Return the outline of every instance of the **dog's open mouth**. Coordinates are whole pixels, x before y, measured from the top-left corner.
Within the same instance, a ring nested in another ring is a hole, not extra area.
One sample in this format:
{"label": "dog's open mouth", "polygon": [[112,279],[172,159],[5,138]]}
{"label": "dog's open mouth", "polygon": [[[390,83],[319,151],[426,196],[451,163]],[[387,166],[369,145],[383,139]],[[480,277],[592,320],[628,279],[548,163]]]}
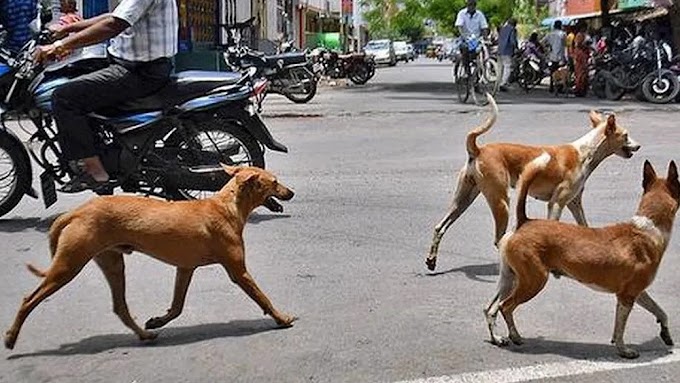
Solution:
{"label": "dog's open mouth", "polygon": [[638,146],[626,146],[622,147],[622,152],[624,157],[627,158],[631,158],[634,154],[634,152],[638,151],[640,148],[639,144]]}
{"label": "dog's open mouth", "polygon": [[284,208],[274,197],[270,197],[265,200],[264,206],[268,209],[273,212],[277,212],[278,213],[283,212]]}

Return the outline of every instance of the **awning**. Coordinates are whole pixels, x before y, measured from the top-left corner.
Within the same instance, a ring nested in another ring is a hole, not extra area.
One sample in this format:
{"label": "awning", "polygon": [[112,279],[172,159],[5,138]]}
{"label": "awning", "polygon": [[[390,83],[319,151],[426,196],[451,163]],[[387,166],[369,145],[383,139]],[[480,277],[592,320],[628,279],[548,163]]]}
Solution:
{"label": "awning", "polygon": [[[613,16],[620,15],[626,15],[631,17],[638,21],[642,21],[663,16],[669,13],[668,12],[667,8],[661,7],[655,8],[642,7],[638,8],[615,9],[610,11],[609,15]],[[595,18],[601,16],[601,11],[583,14],[555,17],[550,17],[542,20],[541,25],[544,26],[552,27],[555,21],[561,20],[564,26],[575,25],[580,20]]]}

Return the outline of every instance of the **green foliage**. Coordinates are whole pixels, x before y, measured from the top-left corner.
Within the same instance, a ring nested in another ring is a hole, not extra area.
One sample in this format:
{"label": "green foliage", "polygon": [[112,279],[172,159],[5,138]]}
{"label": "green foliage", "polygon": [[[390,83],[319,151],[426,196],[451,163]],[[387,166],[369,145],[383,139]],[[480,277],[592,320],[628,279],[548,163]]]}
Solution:
{"label": "green foliage", "polygon": [[425,32],[424,22],[425,16],[424,9],[421,0],[401,0],[398,5],[396,0],[364,0],[362,5],[366,5],[370,8],[363,15],[369,27],[371,38],[406,39],[412,41],[419,40]]}
{"label": "green foliage", "polygon": [[541,28],[541,21],[550,15],[549,14],[547,7],[537,8],[534,1],[530,0],[515,0],[515,6],[514,8],[513,17],[517,19],[518,23],[518,32],[520,36],[524,37]]}

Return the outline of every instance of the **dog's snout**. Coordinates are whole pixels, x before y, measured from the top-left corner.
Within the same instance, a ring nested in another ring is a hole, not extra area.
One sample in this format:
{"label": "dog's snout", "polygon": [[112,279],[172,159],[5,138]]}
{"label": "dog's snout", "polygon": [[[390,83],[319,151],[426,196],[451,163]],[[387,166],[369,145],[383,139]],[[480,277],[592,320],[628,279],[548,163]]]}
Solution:
{"label": "dog's snout", "polygon": [[285,200],[289,200],[293,198],[295,194],[293,190],[283,187],[284,191],[279,197],[280,199]]}

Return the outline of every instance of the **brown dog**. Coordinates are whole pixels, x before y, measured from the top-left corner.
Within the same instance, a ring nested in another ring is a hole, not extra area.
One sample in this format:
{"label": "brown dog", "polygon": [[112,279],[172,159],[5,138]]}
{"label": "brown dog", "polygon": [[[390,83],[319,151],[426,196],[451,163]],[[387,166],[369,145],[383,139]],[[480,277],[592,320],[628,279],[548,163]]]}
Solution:
{"label": "brown dog", "polygon": [[171,202],[132,196],[101,197],[91,200],[75,210],[59,217],[50,228],[50,248],[53,259],[50,268],[44,273],[29,264],[29,270],[44,279],[37,289],[25,298],[10,329],[6,332],[4,341],[7,348],[13,349],[24,320],[36,306],[74,278],[92,258],[100,267],[111,288],[114,311],[124,324],[138,335],[141,340],[155,339],[156,334],[140,328],[131,317],[125,299],[125,283],[123,253],[140,252],[177,267],[173,301],[166,315],[146,321],[146,330],[160,328],[180,315],[194,270],[201,265],[219,264],[225,268],[231,280],[237,284],[268,314],[281,326],[291,326],[296,317],[278,311],[260,289],[246,269],[242,233],[249,214],[271,197],[289,201],[294,195],[293,191],[277,181],[275,176],[260,168],[225,167],[225,171],[233,177],[215,196],[202,200]]}
{"label": "brown dog", "polygon": [[588,226],[582,206],[582,192],[589,176],[602,161],[614,154],[629,159],[641,146],[629,137],[627,130],[617,125],[614,115],[604,118],[598,113],[591,111],[590,118],[593,129],[573,143],[553,146],[532,146],[508,143],[493,143],[478,147],[476,141],[477,137],[490,130],[496,119],[498,108],[492,97],[487,95],[492,108],[492,114],[483,125],[469,132],[467,136],[468,161],[459,172],[452,204],[444,219],[435,226],[433,239],[426,263],[430,271],[435,269],[439,245],[446,231],[467,209],[480,193],[485,197],[495,220],[495,245],[507,230],[509,209],[509,188],[514,187],[518,178],[526,165],[543,152],[549,153],[552,159],[536,181],[529,193],[534,197],[548,202],[548,218],[556,220],[560,218],[563,208],[567,206],[579,224]]}
{"label": "brown dog", "polygon": [[668,326],[668,317],[646,291],[655,278],[660,262],[669,242],[674,219],[680,203],[680,182],[675,162],[670,162],[667,179],[660,179],[649,162],[645,161],[642,184],[644,191],[636,215],[628,222],[596,229],[548,220],[528,220],[525,212],[526,198],[531,184],[550,160],[545,153],[530,165],[522,176],[517,206],[517,227],[515,232],[506,234],[500,242],[501,270],[497,294],[485,311],[492,343],[499,345],[507,344],[507,340],[497,337],[494,333],[495,318],[500,309],[508,327],[510,340],[521,345],[522,340],[515,326],[513,312],[521,304],[530,300],[543,289],[551,272],[567,276],[597,290],[615,294],[617,298],[616,319],[612,342],[616,345],[619,355],[626,358],[635,358],[640,354],[635,350],[626,346],[623,339],[626,322],[633,306],[636,302],[655,316],[661,327],[660,336],[667,345],[673,345]]}

